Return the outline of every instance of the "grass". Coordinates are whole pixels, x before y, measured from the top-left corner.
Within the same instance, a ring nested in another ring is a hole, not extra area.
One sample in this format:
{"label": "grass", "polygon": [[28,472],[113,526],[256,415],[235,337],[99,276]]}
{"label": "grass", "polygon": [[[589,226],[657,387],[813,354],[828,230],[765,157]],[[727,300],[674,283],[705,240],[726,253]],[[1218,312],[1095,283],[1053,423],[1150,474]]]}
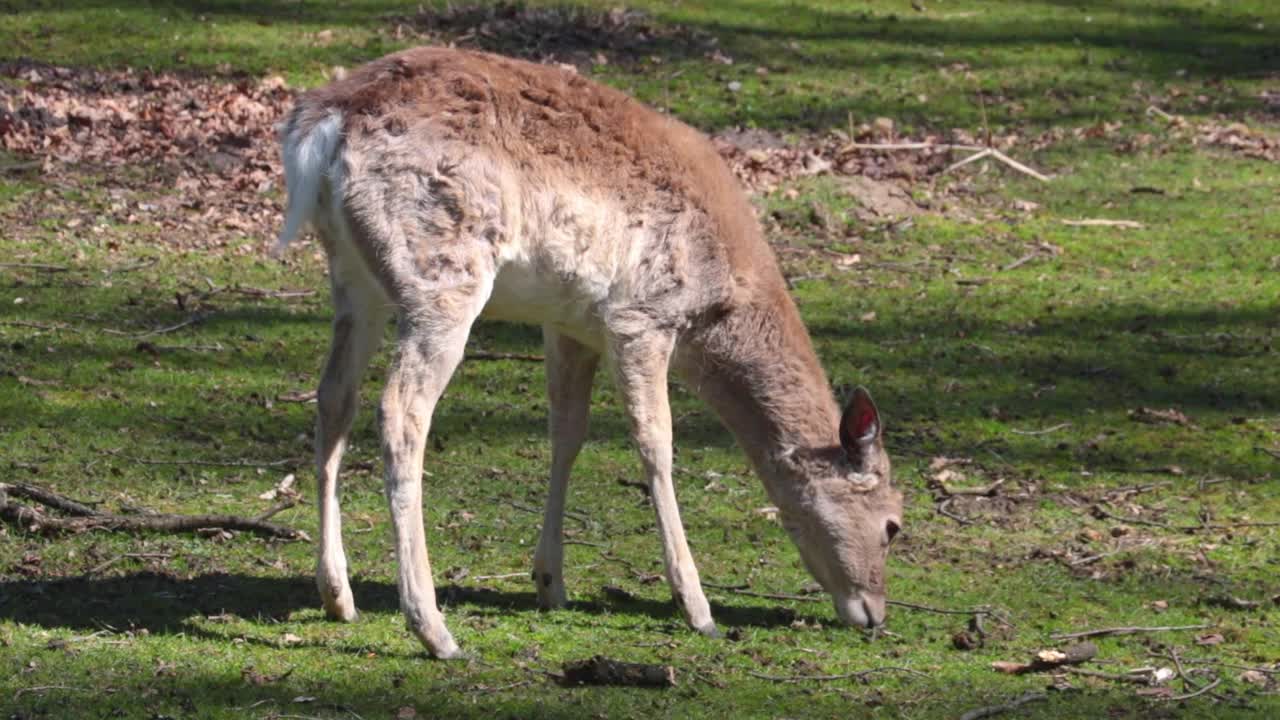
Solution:
{"label": "grass", "polygon": [[[944,180],[964,212],[929,214],[909,225],[869,226],[851,220],[841,248],[864,259],[845,268],[815,258],[786,260],[801,308],[834,383],[868,383],[886,416],[897,481],[909,494],[905,531],[889,563],[892,597],[946,608],[998,607],[1013,621],[972,652],[952,647],[967,618],[892,608],[889,636],[872,641],[837,624],[828,603],[771,600],[709,589],[721,626],[741,628],[739,641],[710,641],[683,629],[662,582],[653,515],[638,491],[617,484],[639,470],[613,390],[602,381],[593,396],[593,435],[577,466],[569,506],[590,522],[572,522],[566,567],[573,608],[539,614],[527,579],[544,485],[549,460],[540,364],[508,361],[466,362],[455,377],[433,427],[426,512],[433,565],[451,628],[475,662],[431,663],[402,627],[372,412],[387,356],[376,359],[344,473],[346,536],[362,621],[348,626],[324,621],[311,580],[312,544],[95,533],[52,540],[0,526],[0,708],[10,717],[407,717],[558,717],[737,716],[948,717],[1045,687],[1046,676],[1002,676],[989,666],[1056,646],[1051,633],[1110,626],[1212,624],[1212,629],[1098,639],[1105,671],[1155,664],[1151,652],[1253,667],[1280,662],[1279,530],[1264,527],[1193,533],[1093,517],[1089,509],[1109,490],[1164,483],[1111,504],[1115,512],[1173,525],[1280,520],[1275,458],[1256,448],[1280,448],[1280,378],[1275,374],[1280,216],[1271,211],[1280,175],[1273,164],[1166,140],[1123,153],[1106,137],[1065,141],[1020,157],[1058,175],[1049,185],[996,171]],[[292,471],[309,497],[311,406],[280,401],[281,394],[312,388],[329,339],[323,265],[309,246],[281,265],[258,254],[176,252],[148,225],[67,224],[108,206],[119,179],[86,167],[70,183],[12,171],[0,176],[1,254],[13,262],[67,265],[69,273],[0,267],[0,452],[8,476],[116,507],[252,514],[270,504],[256,497]],[[732,67],[671,51],[661,64],[605,65],[596,74],[698,124],[820,129],[887,115],[909,130],[979,129],[983,118],[1004,133],[1124,123],[1115,136],[1162,131],[1143,111],[1152,102],[1199,121],[1219,114],[1275,131],[1257,93],[1274,85],[1280,13],[1263,2],[931,2],[919,13],[905,2],[636,3],[659,19],[715,34]],[[1,52],[60,63],[285,74],[294,82],[317,83],[327,68],[378,55],[395,45],[382,16],[413,12],[412,4],[368,3],[4,3],[0,35],[17,39]],[[673,389],[681,499],[692,546],[705,580],[794,595],[809,579],[779,525],[758,511],[768,500],[715,418],[677,385]],[[1070,689],[1019,709],[1023,717],[1272,717],[1280,702],[1222,667],[1221,696],[1169,703],[1139,697],[1132,686],[1072,676]],[[542,674],[594,653],[677,666],[681,685],[670,691],[558,688]],[[837,218],[852,218],[852,201],[833,179],[816,178],[759,199],[766,213],[784,219],[777,239],[797,246],[818,242],[818,230],[799,221],[815,201]],[[1007,480],[1000,497],[954,503],[970,525],[937,514],[927,479],[935,456],[970,458],[965,486]],[[317,289],[315,296],[283,299],[212,295],[200,324],[142,339],[118,334],[171,326],[190,316],[173,299],[209,285]],[[538,352],[536,329],[485,323],[472,344],[491,351]],[[915,669],[841,681],[787,683],[755,677],[837,674],[888,666]],[[1185,412],[1190,425],[1136,423],[1129,414],[1142,407]],[[1142,229],[1068,228],[1059,221],[1087,217],[1136,219]],[[1265,602],[1259,610],[1231,611],[1208,602],[1223,595]],[[299,506],[278,519],[315,533],[313,511]],[[145,463],[190,460],[263,462],[253,467]],[[1007,271],[1039,242],[1057,249]]]}

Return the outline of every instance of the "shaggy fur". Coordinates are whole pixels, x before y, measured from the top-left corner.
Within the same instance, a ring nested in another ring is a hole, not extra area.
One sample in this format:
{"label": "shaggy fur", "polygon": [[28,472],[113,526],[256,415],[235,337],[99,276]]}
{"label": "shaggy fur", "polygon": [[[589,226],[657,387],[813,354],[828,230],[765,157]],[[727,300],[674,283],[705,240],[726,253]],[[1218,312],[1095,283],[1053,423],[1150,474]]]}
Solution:
{"label": "shaggy fur", "polygon": [[598,359],[604,356],[621,391],[653,497],[672,591],[690,626],[711,635],[716,632],[680,522],[671,475],[671,422],[665,378],[673,368],[718,412],[751,459],[811,571],[833,595],[839,615],[849,623],[878,624],[884,617],[883,565],[892,528],[900,524],[901,496],[890,486],[878,412],[862,390],[842,418],[802,322],[747,201],[709,141],[690,128],[569,70],[472,52],[425,48],[390,55],[300,98],[282,133],[290,197],[283,247],[306,219],[316,225],[331,261],[335,308],[334,343],[320,388],[317,444],[322,529],[317,582],[326,608],[334,618],[355,617],[339,530],[337,471],[356,402],[356,389],[388,313],[399,318],[399,342],[381,407],[387,492],[396,533],[401,600],[411,628],[437,657],[458,652],[436,606],[421,519],[421,467],[433,408],[460,359],[471,325],[479,315],[543,325],[546,340],[553,457],[544,529],[534,560],[538,598],[545,607],[563,604],[561,521],[570,469],[585,437],[589,392]]}

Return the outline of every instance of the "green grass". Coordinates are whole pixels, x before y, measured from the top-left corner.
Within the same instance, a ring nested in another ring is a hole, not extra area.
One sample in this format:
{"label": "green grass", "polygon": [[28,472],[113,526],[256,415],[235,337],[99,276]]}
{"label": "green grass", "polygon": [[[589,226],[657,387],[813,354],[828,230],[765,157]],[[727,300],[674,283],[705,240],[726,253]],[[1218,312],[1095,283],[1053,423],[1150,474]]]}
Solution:
{"label": "green grass", "polygon": [[[1057,646],[1051,633],[1110,626],[1212,624],[1212,630],[1100,638],[1101,670],[1172,664],[1149,652],[1255,667],[1280,661],[1276,527],[1186,533],[1123,523],[1090,514],[1107,490],[1165,482],[1110,507],[1174,525],[1280,520],[1277,460],[1256,448],[1280,448],[1280,376],[1276,372],[1280,247],[1276,165],[1170,140],[1143,112],[1151,102],[1200,120],[1218,113],[1275,131],[1257,93],[1274,86],[1280,13],[1265,2],[924,2],[758,2],[643,4],[660,20],[714,33],[732,67],[665,48],[663,64],[599,67],[596,74],[709,129],[739,122],[788,129],[840,127],[884,115],[917,129],[981,128],[983,91],[988,124],[1027,134],[1113,123],[1161,137],[1148,149],[1118,153],[1109,139],[1069,140],[1018,157],[1058,175],[1047,185],[1001,171],[944,178],[959,209],[891,227],[849,221],[840,249],[863,256],[848,268],[798,254],[783,255],[799,305],[835,384],[868,383],[886,417],[896,479],[909,495],[905,531],[889,563],[893,598],[947,608],[998,607],[1014,626],[988,624],[987,646],[966,653],[951,645],[967,618],[891,608],[890,635],[873,641],[837,624],[829,603],[773,600],[708,589],[720,625],[741,629],[738,641],[711,641],[685,630],[662,582],[653,514],[638,491],[617,483],[639,473],[616,396],[603,378],[593,399],[593,435],[576,468],[569,507],[592,521],[573,522],[566,567],[571,609],[539,614],[528,578],[540,507],[549,457],[540,364],[508,361],[466,362],[455,376],[432,429],[426,514],[433,565],[452,631],[476,659],[466,664],[429,662],[401,621],[372,411],[388,357],[375,359],[344,475],[346,538],[362,620],[349,626],[324,621],[311,580],[313,544],[98,532],[52,540],[0,525],[0,714],[9,717],[390,717],[409,706],[421,717],[947,717],[1046,687],[1048,676],[1002,676],[989,665]],[[282,394],[312,388],[329,340],[324,268],[309,245],[281,265],[258,254],[171,251],[150,226],[67,227],[67,219],[101,211],[118,185],[112,174],[83,167],[72,184],[14,171],[0,177],[4,261],[68,265],[70,273],[0,267],[0,464],[7,480],[32,482],[106,507],[255,514],[271,504],[256,497],[292,471],[310,500],[312,406],[279,401]],[[414,3],[4,3],[1,53],[61,63],[283,74],[313,84],[331,64],[352,64],[393,48],[382,16],[413,11]],[[793,595],[809,580],[781,527],[755,511],[769,503],[738,449],[708,410],[674,386],[680,500],[703,579]],[[1133,686],[1072,676],[1073,689],[1020,709],[1021,717],[1273,717],[1280,701],[1222,667],[1220,695],[1171,704],[1138,697]],[[594,654],[675,665],[681,685],[670,691],[558,688],[543,673]],[[803,218],[815,201],[836,218],[852,218],[852,203],[837,181],[818,177],[758,201],[783,221],[776,239],[798,247],[827,241]],[[950,509],[974,519],[965,526],[937,513],[927,481],[932,457],[971,457],[964,486],[1006,480],[997,499],[957,501]],[[116,334],[171,326],[191,316],[190,297],[213,285],[317,289],[315,296],[285,299],[216,294],[200,303],[204,322],[144,339]],[[536,329],[484,323],[471,344],[491,351],[538,352]],[[837,674],[890,665],[920,671],[827,682],[781,683],[754,677]],[[1183,411],[1192,426],[1139,424],[1128,413],[1142,407]],[[1143,229],[1069,228],[1059,221],[1089,217],[1135,219]],[[1259,610],[1231,611],[1205,602],[1226,595],[1265,602]],[[299,506],[278,519],[316,534],[312,510]],[[195,460],[264,463],[246,467],[142,462]],[[1007,270],[1040,242],[1057,249]],[[1070,560],[1120,549],[1129,549],[1074,568]],[[1195,643],[1205,631],[1224,636],[1217,646]],[[975,75],[939,70],[963,62]]]}

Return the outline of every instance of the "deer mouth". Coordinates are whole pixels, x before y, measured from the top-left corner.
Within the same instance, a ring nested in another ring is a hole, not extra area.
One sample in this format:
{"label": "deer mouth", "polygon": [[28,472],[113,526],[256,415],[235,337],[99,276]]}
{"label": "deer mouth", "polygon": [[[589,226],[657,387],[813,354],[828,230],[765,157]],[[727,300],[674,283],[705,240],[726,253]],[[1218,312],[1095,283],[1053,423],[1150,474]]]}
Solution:
{"label": "deer mouth", "polygon": [[834,601],[836,612],[842,622],[848,625],[867,628],[875,628],[883,625],[885,618],[885,599],[883,595],[860,591],[845,597],[836,597]]}

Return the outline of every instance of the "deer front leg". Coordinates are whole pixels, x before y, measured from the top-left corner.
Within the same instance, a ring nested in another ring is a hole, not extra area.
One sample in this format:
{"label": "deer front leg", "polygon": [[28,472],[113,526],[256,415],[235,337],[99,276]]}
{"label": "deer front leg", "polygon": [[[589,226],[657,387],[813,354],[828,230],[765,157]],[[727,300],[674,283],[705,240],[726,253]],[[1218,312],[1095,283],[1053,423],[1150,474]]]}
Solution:
{"label": "deer front leg", "polygon": [[563,522],[568,484],[572,466],[585,440],[593,378],[598,364],[599,354],[546,325],[544,329],[545,362],[549,403],[549,428],[552,450],[549,486],[542,529],[533,562],[533,574],[539,606],[545,609],[561,607],[567,602],[563,573]]}
{"label": "deer front leg", "polygon": [[425,444],[435,406],[463,355],[469,324],[442,331],[439,324],[430,322],[415,325],[413,318],[402,318],[399,348],[381,403],[385,485],[393,526],[398,567],[398,587],[401,606],[409,628],[436,658],[447,659],[461,656],[461,651],[446,626],[437,604],[425,538],[422,503],[422,476]]}
{"label": "deer front leg", "polygon": [[342,269],[335,263],[330,273],[334,277],[332,292],[335,314],[330,352],[317,393],[317,420],[315,434],[317,477],[317,496],[320,530],[318,549],[316,581],[325,612],[331,618],[348,622],[356,619],[357,613],[348,578],[347,564],[341,534],[341,517],[339,505],[339,470],[358,403],[358,387],[371,357],[378,348],[389,313],[384,299],[368,284],[344,282]]}
{"label": "deer front leg", "polygon": [[707,636],[718,637],[719,633],[711,616],[709,605],[702,590],[698,572],[689,549],[678,509],[672,475],[672,428],[667,387],[669,362],[674,345],[674,336],[653,331],[615,339],[611,347],[617,380],[631,424],[633,437],[640,454],[657,517],[657,524],[663,547],[666,574],[675,602],[692,628]]}

